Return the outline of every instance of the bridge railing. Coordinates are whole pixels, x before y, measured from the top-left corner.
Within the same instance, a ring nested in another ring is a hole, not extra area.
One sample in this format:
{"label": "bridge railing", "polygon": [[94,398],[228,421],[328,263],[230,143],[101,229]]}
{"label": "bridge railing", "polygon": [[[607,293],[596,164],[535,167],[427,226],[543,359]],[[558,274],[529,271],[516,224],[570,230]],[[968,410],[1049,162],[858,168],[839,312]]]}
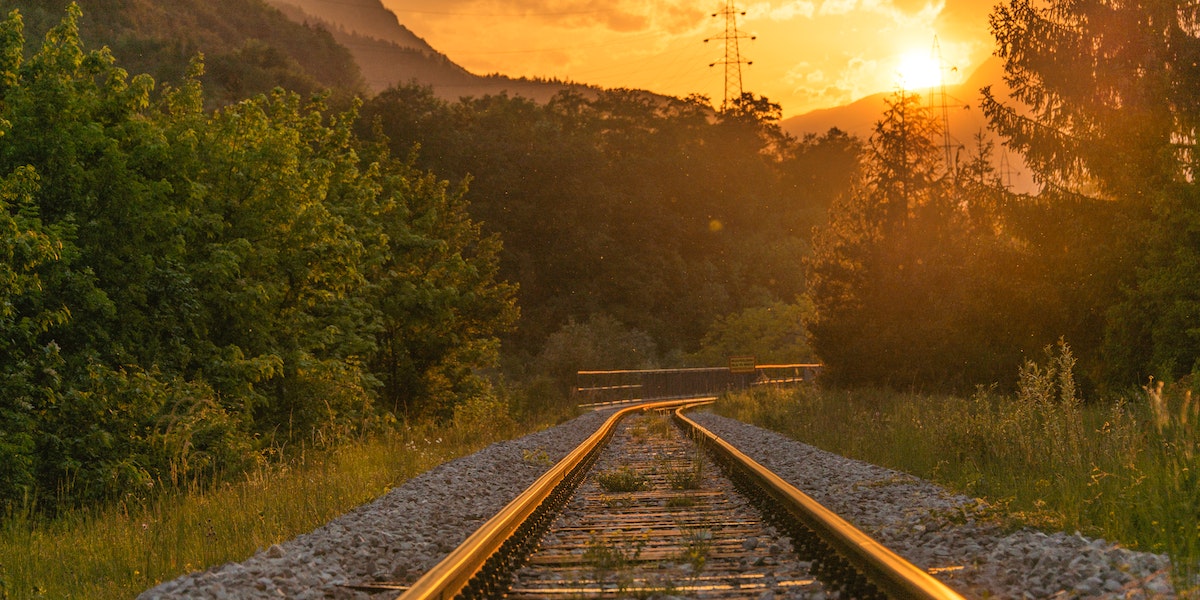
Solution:
{"label": "bridge railing", "polygon": [[786,385],[813,381],[819,373],[821,364],[780,364],[776,365],[757,365],[752,368],[740,369],[719,367],[668,369],[579,371],[572,395],[576,403],[582,406],[598,406],[640,401],[719,395],[726,392],[742,390],[761,385]]}

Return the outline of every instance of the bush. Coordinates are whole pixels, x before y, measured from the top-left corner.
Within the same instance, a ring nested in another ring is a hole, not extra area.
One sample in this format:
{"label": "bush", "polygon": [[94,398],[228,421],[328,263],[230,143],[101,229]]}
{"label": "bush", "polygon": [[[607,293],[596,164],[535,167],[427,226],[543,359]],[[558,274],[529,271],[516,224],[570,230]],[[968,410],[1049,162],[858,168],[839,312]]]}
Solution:
{"label": "bush", "polygon": [[37,457],[42,494],[55,493],[60,497],[48,497],[50,507],[59,499],[86,502],[121,497],[146,498],[161,484],[178,485],[210,480],[216,475],[240,471],[257,460],[259,455],[239,418],[220,407],[210,386],[131,367],[117,371],[95,363],[88,367],[88,381],[66,393],[58,403],[56,419],[44,422],[42,433],[38,438]]}
{"label": "bush", "polygon": [[651,368],[657,364],[657,348],[651,337],[645,332],[626,326],[610,316],[601,314],[591,316],[586,322],[581,323],[571,320],[548,338],[541,352],[534,361],[534,372],[546,374],[553,378],[564,392],[572,385],[578,370],[603,370]]}

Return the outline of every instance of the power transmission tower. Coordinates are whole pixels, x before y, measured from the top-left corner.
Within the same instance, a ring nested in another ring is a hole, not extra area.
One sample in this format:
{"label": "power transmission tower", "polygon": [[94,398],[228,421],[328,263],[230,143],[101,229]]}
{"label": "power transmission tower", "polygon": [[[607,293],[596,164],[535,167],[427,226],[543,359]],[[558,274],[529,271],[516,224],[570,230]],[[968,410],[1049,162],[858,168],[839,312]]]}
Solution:
{"label": "power transmission tower", "polygon": [[741,33],[738,28],[737,19],[738,15],[745,16],[745,11],[738,11],[733,0],[726,0],[723,11],[712,13],[712,17],[725,16],[725,29],[723,35],[704,39],[706,43],[713,39],[718,39],[724,42],[724,58],[709,64],[709,68],[719,64],[724,65],[725,90],[722,110],[728,110],[735,101],[741,98],[743,92],[741,68],[743,64],[750,66],[752,62],[741,57],[739,43],[741,39],[755,40],[756,36]]}
{"label": "power transmission tower", "polygon": [[1014,169],[1009,163],[1007,151],[1002,150],[999,163],[998,172],[998,177],[1004,190],[1011,191],[1013,186],[1013,175],[1020,175],[1020,172]]}
{"label": "power transmission tower", "polygon": [[942,142],[944,153],[945,166],[949,174],[954,175],[955,167],[953,152],[953,142],[949,127],[949,104],[945,81],[948,77],[948,68],[945,63],[941,52],[938,38],[935,34],[932,48],[933,58],[936,62],[939,75],[938,81],[939,85],[939,93],[934,99],[934,106],[940,108],[942,136]]}

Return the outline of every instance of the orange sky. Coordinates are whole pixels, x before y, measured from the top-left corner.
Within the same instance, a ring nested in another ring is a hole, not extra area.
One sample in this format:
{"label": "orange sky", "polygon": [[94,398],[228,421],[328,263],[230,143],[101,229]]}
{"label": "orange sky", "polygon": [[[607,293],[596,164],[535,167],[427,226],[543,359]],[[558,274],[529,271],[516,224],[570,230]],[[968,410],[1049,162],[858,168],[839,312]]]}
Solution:
{"label": "orange sky", "polygon": [[[677,96],[700,92],[720,104],[724,93],[723,66],[708,67],[725,56],[721,40],[701,41],[724,33],[724,20],[710,15],[723,9],[725,0],[382,0],[406,26],[459,64],[476,73],[552,77],[607,87],[635,87]],[[758,38],[741,42],[742,59],[754,61],[743,69],[743,88],[782,104],[785,116],[843,104],[876,92],[895,89],[902,55],[930,56],[936,35],[945,63],[958,69],[950,78],[967,75],[989,55],[993,47],[986,20],[995,0],[739,0],[737,6],[747,14],[738,22],[741,30]]]}

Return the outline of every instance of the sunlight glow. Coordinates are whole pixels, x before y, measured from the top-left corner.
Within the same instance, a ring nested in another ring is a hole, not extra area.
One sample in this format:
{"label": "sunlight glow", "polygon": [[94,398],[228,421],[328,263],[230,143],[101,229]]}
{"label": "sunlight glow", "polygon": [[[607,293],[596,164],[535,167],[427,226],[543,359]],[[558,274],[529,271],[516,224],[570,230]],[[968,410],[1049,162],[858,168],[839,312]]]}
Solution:
{"label": "sunlight glow", "polygon": [[898,84],[908,90],[913,90],[933,87],[942,84],[941,67],[929,51],[910,51],[902,55],[899,59],[897,69]]}

